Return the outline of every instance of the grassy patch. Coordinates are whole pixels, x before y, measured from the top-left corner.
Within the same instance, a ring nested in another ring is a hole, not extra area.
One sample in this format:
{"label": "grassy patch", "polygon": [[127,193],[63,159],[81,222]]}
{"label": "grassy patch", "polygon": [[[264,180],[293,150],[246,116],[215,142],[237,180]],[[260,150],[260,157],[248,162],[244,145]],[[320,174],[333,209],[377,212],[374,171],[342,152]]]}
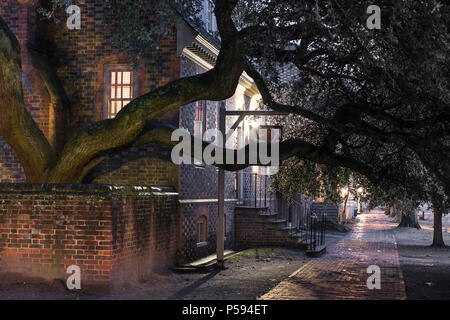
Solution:
{"label": "grassy patch", "polygon": [[261,258],[270,257],[274,255],[282,255],[284,252],[284,250],[280,248],[272,248],[262,247],[260,248],[253,248],[242,251],[241,251],[227,259],[230,260],[238,260],[242,258],[254,258],[256,259]]}

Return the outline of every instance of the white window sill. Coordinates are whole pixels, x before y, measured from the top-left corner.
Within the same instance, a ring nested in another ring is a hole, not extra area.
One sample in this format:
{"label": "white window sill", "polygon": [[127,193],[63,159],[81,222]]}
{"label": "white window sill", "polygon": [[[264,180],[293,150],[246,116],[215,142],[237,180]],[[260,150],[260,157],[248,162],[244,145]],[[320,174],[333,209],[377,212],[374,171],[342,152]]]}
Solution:
{"label": "white window sill", "polygon": [[207,246],[208,243],[206,242],[201,242],[197,243],[197,247],[199,247],[197,248]]}

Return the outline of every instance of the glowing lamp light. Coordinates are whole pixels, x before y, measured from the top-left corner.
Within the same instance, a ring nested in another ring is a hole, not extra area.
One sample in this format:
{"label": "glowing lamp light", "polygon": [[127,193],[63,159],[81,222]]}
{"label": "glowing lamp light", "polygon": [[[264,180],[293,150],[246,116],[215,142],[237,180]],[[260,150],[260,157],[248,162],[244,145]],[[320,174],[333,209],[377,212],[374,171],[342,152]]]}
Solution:
{"label": "glowing lamp light", "polygon": [[249,122],[249,124],[252,128],[257,129],[260,125],[257,121],[253,120],[254,121]]}
{"label": "glowing lamp light", "polygon": [[341,188],[340,192],[341,190],[341,196],[343,197],[347,196],[348,192],[348,188],[344,187],[345,188]]}

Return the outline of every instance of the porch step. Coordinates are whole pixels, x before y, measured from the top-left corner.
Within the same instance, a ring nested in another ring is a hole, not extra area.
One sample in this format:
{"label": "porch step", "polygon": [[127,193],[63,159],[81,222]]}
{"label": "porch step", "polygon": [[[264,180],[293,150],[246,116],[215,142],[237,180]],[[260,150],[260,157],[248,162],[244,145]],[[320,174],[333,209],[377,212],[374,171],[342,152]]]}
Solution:
{"label": "porch step", "polygon": [[259,213],[259,216],[264,217],[273,217],[278,215],[278,213],[274,213],[271,212],[267,213]]}
{"label": "porch step", "polygon": [[288,220],[280,219],[268,219],[270,220],[266,220],[266,222],[271,223],[277,224],[282,223],[286,223],[287,221]]}
{"label": "porch step", "polygon": [[279,227],[280,230],[289,230],[287,231],[291,230],[295,230],[297,228],[293,226],[282,226],[284,227]]}
{"label": "porch step", "polygon": [[305,245],[309,245],[315,243],[315,240],[307,239],[304,238],[302,239],[297,242]]}
{"label": "porch step", "polygon": [[[172,268],[173,271],[177,273],[205,272],[209,272],[215,267],[217,256],[216,254],[212,254],[208,256],[192,262],[186,264],[178,265]],[[238,252],[231,250],[224,250],[224,258],[225,260]]]}
{"label": "porch step", "polygon": [[305,232],[300,231],[298,232],[292,233],[288,236],[292,238],[304,239],[307,235],[307,233]]}
{"label": "porch step", "polygon": [[326,252],[326,245],[318,245],[313,248],[308,248],[306,251],[306,255],[313,257],[316,257],[321,255]]}

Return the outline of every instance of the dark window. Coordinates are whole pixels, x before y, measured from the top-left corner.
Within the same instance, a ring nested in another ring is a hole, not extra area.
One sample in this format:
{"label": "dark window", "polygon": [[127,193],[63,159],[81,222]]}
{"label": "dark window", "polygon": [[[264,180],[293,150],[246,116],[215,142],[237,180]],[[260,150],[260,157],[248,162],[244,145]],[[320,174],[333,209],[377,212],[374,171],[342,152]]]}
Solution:
{"label": "dark window", "polygon": [[204,216],[200,216],[197,222],[197,243],[207,242],[207,218]]}

